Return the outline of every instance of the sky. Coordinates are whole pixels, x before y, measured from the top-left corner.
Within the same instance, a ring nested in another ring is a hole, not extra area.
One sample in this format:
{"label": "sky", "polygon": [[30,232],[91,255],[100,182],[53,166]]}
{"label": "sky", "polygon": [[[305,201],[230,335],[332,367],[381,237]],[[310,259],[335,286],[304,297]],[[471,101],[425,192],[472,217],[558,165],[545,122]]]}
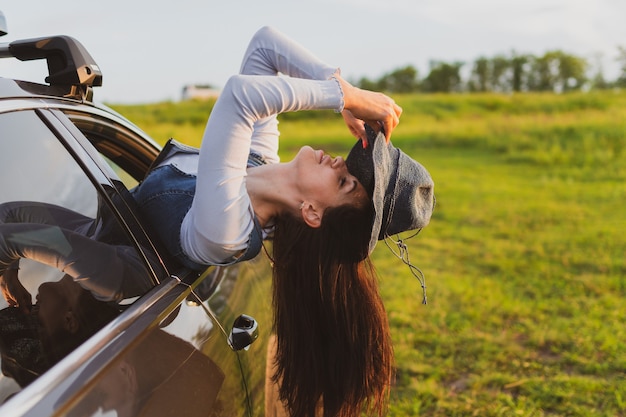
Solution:
{"label": "sky", "polygon": [[[363,77],[374,79],[409,64],[417,68],[419,77],[426,77],[431,60],[466,62],[463,71],[468,72],[475,58],[515,52],[540,55],[555,48],[588,59],[593,65],[602,65],[606,79],[614,79],[618,73],[617,57],[619,45],[626,47],[626,0],[307,0],[204,0],[109,0],[105,1],[47,0],[13,0],[0,5],[7,21],[9,34],[0,39],[0,43],[21,39],[63,34],[74,37],[86,47],[103,72],[103,86],[94,90],[95,100],[116,104],[146,103],[167,100],[180,101],[183,87],[189,84],[210,84],[219,88],[236,72],[250,37],[262,26],[270,24],[305,46],[325,62],[341,67],[344,78],[355,81]],[[48,72],[44,63],[0,59],[0,75],[34,81],[43,81]]]}

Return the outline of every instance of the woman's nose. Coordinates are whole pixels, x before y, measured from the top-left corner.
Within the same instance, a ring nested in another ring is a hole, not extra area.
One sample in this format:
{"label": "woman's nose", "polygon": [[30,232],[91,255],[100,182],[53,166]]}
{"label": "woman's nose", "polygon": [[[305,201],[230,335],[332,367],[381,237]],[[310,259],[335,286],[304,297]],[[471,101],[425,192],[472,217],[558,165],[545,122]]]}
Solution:
{"label": "woman's nose", "polygon": [[332,162],[332,166],[333,168],[337,168],[341,167],[345,165],[345,162],[343,158],[344,157],[338,156],[334,158]]}

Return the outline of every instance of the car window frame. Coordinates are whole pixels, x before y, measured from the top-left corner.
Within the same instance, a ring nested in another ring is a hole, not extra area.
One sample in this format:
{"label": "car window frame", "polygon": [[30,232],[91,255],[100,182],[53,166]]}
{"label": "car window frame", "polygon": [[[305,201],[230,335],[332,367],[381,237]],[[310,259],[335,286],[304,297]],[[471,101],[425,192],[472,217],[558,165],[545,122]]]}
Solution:
{"label": "car window frame", "polygon": [[[132,206],[132,201],[127,189],[113,170],[97,151],[92,143],[68,117],[65,112],[58,108],[52,109],[38,109],[38,111],[49,126],[89,178],[99,194],[106,202],[109,207],[116,216],[118,221],[125,231],[128,237],[142,256],[145,263],[153,278],[155,285],[159,283],[159,277],[169,277],[175,271],[170,271],[164,260],[163,252],[157,249],[158,245],[142,225]],[[119,204],[114,203],[103,185],[110,187],[119,198]],[[151,257],[160,261],[159,266],[149,261]],[[76,113],[91,114],[86,112],[78,112],[74,110]],[[147,251],[151,252],[149,257]]]}

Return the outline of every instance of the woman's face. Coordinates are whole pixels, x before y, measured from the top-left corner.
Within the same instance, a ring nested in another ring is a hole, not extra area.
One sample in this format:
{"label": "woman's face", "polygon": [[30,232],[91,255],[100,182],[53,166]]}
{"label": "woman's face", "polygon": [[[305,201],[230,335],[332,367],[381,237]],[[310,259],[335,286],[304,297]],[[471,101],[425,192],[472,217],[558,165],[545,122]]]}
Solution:
{"label": "woman's face", "polygon": [[56,282],[45,282],[39,288],[37,298],[37,305],[38,318],[42,340],[52,339],[57,335],[64,334],[68,331],[67,327],[68,315],[76,311],[80,294],[84,290],[66,274],[62,279]]}
{"label": "woman's face", "polygon": [[317,202],[323,209],[347,204],[362,205],[367,201],[367,193],[356,177],[350,174],[342,157],[331,157],[322,150],[315,150],[308,146],[304,146],[298,153],[293,161],[296,167],[298,186],[304,199]]}

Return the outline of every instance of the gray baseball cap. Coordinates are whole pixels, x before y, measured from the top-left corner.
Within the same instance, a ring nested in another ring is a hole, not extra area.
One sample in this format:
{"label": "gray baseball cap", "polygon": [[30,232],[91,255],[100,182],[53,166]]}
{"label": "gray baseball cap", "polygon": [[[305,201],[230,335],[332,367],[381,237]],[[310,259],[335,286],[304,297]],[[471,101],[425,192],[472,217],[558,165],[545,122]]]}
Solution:
{"label": "gray baseball cap", "polygon": [[429,223],[434,206],[434,183],[428,171],[419,163],[411,158],[399,149],[393,146],[391,142],[387,143],[382,132],[377,133],[366,125],[366,129],[368,144],[364,150],[361,140],[356,143],[346,158],[346,164],[349,172],[358,179],[367,191],[372,201],[375,211],[368,251],[372,252],[378,240],[382,240],[386,237],[407,231],[423,228]]}

